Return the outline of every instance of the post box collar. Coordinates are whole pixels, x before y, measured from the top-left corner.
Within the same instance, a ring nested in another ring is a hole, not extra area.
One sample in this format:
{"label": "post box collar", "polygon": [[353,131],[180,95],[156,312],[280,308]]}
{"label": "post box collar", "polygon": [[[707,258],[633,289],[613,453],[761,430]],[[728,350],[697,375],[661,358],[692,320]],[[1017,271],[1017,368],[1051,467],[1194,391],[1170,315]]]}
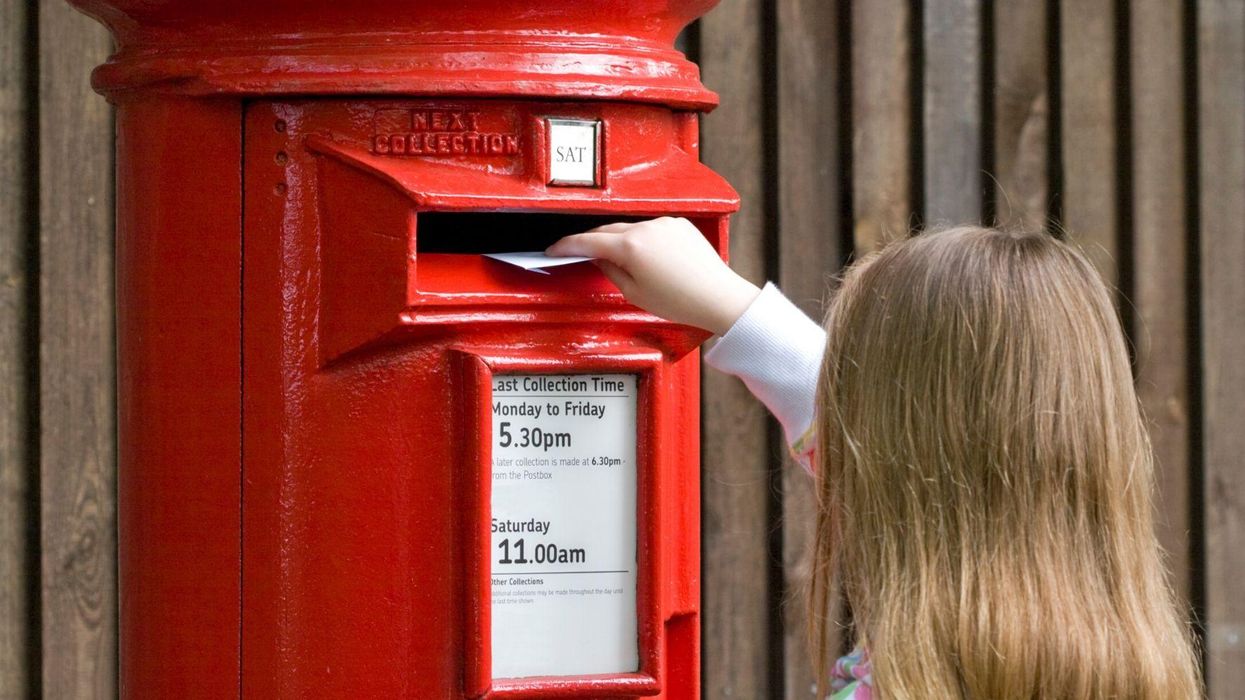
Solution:
{"label": "post box collar", "polygon": [[412,3],[393,0],[365,0],[308,7],[298,0],[163,0],[69,0],[81,10],[107,24],[117,41],[118,51],[93,73],[93,86],[113,99],[133,90],[194,95],[363,94],[565,98],[657,102],[683,109],[708,110],[717,105],[717,96],[700,82],[699,69],[674,47],[675,37],[684,26],[713,6],[718,0],[615,0],[588,4],[575,0],[462,0],[452,3]]}

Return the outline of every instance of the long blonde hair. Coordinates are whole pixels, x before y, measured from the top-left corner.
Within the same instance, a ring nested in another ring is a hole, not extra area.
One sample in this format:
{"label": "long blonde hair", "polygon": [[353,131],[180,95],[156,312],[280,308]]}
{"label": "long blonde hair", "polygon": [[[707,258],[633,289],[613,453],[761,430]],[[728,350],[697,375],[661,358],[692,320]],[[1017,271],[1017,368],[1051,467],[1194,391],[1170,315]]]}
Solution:
{"label": "long blonde hair", "polygon": [[813,644],[819,679],[825,680],[827,597],[836,578],[850,604],[859,640],[870,651],[874,695],[886,698],[1192,698],[1201,692],[1190,628],[1167,583],[1152,520],[1153,465],[1148,440],[1132,381],[1125,343],[1109,292],[1083,255],[1049,235],[963,227],[923,234],[893,244],[849,269],[827,317],[828,342],[818,395],[819,508],[811,598]]}

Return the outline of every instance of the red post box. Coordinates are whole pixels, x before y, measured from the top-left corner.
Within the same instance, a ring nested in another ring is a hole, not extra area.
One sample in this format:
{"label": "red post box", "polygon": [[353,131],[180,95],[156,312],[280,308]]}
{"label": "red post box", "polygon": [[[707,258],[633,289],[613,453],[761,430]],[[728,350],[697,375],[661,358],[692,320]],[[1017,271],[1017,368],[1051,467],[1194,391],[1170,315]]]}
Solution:
{"label": "red post box", "polygon": [[592,265],[571,265],[542,274],[507,266],[480,254],[542,249],[557,238],[604,222],[667,215],[688,216],[724,257],[735,192],[698,159],[698,117],[716,101],[672,42],[713,0],[318,2],[299,0],[73,0],[113,29],[119,50],[93,77],[117,109],[121,682],[124,697],[377,698],[699,697],[699,528],[698,347],[705,333],[657,319],[629,305]]}

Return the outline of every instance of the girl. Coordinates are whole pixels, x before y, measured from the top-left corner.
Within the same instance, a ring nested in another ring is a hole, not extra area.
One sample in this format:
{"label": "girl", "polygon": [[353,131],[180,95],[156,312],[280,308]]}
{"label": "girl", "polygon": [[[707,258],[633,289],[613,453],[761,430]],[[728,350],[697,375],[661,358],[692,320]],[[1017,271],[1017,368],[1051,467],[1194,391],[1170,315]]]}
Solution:
{"label": "girl", "polygon": [[830,306],[824,333],[769,284],[760,290],[729,270],[689,221],[669,218],[634,224],[614,224],[563,239],[549,249],[549,255],[590,255],[631,302],[667,319],[701,327],[722,336],[705,355],[705,363],[740,377],[781,422],[794,451],[816,473],[819,502],[810,620],[816,660],[825,658],[826,603],[832,578],[839,580],[853,612],[858,646],[829,671],[834,698],[1193,698],[1201,692],[1190,630],[1167,584],[1152,521],[1152,460],[1121,330],[1107,290],[1083,255],[1051,236],[963,226],[901,240],[851,266]]}

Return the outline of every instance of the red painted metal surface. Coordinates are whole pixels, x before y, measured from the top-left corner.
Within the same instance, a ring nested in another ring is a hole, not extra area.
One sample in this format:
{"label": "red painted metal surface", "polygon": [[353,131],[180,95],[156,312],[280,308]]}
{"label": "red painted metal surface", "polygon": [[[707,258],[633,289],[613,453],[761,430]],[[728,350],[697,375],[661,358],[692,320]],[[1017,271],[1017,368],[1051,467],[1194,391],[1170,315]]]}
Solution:
{"label": "red painted metal surface", "polygon": [[[95,74],[96,85],[118,106],[118,287],[119,309],[121,678],[123,697],[692,698],[699,697],[699,345],[705,333],[661,321],[629,305],[593,266],[569,267],[547,277],[511,269],[476,255],[483,249],[540,249],[559,234],[620,217],[688,216],[724,256],[735,192],[698,160],[697,112],[715,101],[671,42],[679,29],[713,2],[520,3],[473,0],[434,6],[377,0],[363,2],[82,0],[75,3],[109,24],[118,37],[118,54]],[[490,663],[491,375],[513,373],[630,373],[640,377],[636,435],[639,670],[613,675],[494,679]],[[546,124],[549,116],[601,122],[599,187],[550,186]]]}
{"label": "red painted metal surface", "polygon": [[107,92],[141,89],[197,94],[434,94],[459,96],[516,95],[656,102],[689,109],[711,109],[717,98],[700,83],[698,69],[673,48],[674,38],[684,26],[716,4],[717,0],[540,0],[536,1],[476,0],[433,2],[422,0],[70,0],[111,27],[119,45],[115,56],[95,72],[96,87]]}
{"label": "red painted metal surface", "polygon": [[127,101],[118,107],[116,264],[119,440],[118,513],[120,692],[126,698],[190,697],[219,698],[237,695],[239,667],[241,508],[241,322],[241,124],[232,101],[172,99]]}

